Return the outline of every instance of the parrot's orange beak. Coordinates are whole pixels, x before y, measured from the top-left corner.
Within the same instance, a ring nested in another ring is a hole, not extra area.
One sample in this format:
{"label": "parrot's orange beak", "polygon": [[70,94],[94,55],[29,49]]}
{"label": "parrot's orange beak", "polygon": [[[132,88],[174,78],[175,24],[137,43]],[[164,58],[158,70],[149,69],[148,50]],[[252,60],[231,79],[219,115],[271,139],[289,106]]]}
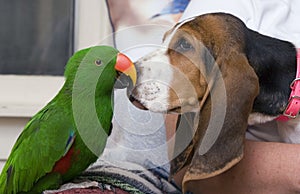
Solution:
{"label": "parrot's orange beak", "polygon": [[116,70],[128,76],[132,80],[133,86],[136,84],[137,76],[137,72],[135,67],[132,61],[125,55],[121,53],[120,52],[117,56],[117,59],[115,67]]}

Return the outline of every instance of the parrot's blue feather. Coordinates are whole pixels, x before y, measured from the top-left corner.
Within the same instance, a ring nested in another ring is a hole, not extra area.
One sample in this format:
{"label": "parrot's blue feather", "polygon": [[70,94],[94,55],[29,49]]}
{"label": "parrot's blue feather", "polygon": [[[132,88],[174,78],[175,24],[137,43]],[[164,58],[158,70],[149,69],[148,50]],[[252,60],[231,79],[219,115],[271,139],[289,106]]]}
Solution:
{"label": "parrot's blue feather", "polygon": [[71,131],[70,134],[69,139],[68,137],[67,143],[65,148],[65,152],[63,156],[65,156],[73,144],[75,140],[76,136],[74,131]]}

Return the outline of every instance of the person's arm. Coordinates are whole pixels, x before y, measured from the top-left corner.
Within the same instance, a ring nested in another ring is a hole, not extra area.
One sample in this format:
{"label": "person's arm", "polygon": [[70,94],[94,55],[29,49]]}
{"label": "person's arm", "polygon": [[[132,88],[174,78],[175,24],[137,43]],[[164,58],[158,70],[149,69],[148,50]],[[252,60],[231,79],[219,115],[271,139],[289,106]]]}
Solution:
{"label": "person's arm", "polygon": [[[279,194],[300,193],[300,144],[289,144],[270,142],[257,142],[246,140],[244,158],[234,167],[224,173],[214,177],[195,182],[193,187],[197,188],[197,192],[208,194],[224,194],[241,193],[245,194],[249,193],[260,194]],[[178,185],[181,185],[184,169],[174,177]]]}
{"label": "person's arm", "polygon": [[[292,144],[272,142],[262,142],[246,140],[245,142],[244,157],[237,165],[225,172],[217,176],[199,181],[195,182],[193,187],[198,189],[197,192],[208,194],[231,194],[240,193],[245,194],[249,193],[260,194],[279,194],[300,193],[300,144]],[[167,139],[169,142],[171,138],[176,132],[176,127],[177,115],[167,115],[166,120]],[[175,175],[174,179],[178,186],[181,186],[182,181],[186,168]],[[173,148],[168,148],[171,153]]]}

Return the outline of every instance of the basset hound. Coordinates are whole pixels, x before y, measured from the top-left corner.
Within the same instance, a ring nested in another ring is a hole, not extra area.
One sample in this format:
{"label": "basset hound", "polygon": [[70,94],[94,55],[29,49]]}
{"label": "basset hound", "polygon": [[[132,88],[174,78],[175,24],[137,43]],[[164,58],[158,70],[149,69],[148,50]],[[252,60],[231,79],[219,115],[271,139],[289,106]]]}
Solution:
{"label": "basset hound", "polygon": [[[138,60],[135,64],[138,72],[137,83],[131,94],[132,98],[151,111],[183,113],[190,112],[199,112],[199,121],[193,137],[188,146],[174,158],[171,164],[171,174],[176,174],[182,167],[187,167],[182,184],[184,192],[190,189],[188,183],[217,175],[227,170],[240,161],[243,156],[243,145],[248,124],[262,123],[275,119],[284,113],[289,117],[297,116],[300,101],[296,95],[290,98],[290,93],[298,94],[294,89],[299,82],[295,78],[297,67],[297,50],[292,43],[263,35],[247,28],[243,22],[233,15],[222,13],[213,13],[199,16],[183,21],[166,33],[162,47]],[[287,112],[286,107],[295,104],[297,111]],[[300,126],[298,117],[291,121],[296,128]],[[287,132],[286,137],[293,135],[293,132]],[[180,143],[180,137],[176,138],[176,143]],[[300,135],[296,141],[300,142]],[[293,83],[292,89],[289,87]]]}

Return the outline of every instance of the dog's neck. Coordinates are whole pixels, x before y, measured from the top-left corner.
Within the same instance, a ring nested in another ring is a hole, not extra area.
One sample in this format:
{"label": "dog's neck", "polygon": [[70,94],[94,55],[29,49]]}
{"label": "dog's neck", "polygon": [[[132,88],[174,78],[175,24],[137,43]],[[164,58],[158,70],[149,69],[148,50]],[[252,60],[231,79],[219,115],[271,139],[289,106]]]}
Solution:
{"label": "dog's neck", "polygon": [[297,53],[295,47],[292,43],[265,36],[251,30],[247,31],[246,48],[246,52],[248,60],[250,64],[254,69],[259,79],[260,87],[260,92],[254,102],[253,111],[265,114],[274,116],[282,114],[286,107],[291,93],[290,85],[295,78],[296,74],[296,57]]}

